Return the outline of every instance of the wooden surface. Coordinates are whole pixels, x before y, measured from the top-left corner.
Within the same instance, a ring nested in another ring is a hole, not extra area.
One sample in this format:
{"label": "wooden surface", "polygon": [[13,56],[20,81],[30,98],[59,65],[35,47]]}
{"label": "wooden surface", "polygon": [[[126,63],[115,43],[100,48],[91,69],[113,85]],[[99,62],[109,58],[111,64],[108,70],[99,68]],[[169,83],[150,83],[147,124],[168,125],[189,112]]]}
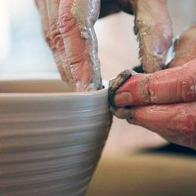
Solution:
{"label": "wooden surface", "polygon": [[94,175],[87,193],[87,196],[187,196],[191,196],[196,195],[196,188],[195,184],[196,178],[196,158],[191,158],[165,155],[151,154],[135,154],[122,154],[118,156],[109,156],[106,154],[103,156]]}

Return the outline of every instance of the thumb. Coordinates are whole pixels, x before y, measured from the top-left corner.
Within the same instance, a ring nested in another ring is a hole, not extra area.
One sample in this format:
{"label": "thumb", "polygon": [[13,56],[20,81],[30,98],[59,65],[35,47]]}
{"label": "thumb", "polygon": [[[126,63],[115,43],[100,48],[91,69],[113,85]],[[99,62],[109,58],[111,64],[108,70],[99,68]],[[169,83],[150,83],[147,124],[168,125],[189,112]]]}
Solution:
{"label": "thumb", "polygon": [[166,0],[144,0],[146,1],[140,0],[133,0],[133,5],[135,13],[135,34],[138,36],[140,51],[139,51],[144,70],[149,73],[156,71],[161,70],[165,63],[166,56],[168,51],[168,49],[172,42],[172,30],[170,18],[166,6]]}

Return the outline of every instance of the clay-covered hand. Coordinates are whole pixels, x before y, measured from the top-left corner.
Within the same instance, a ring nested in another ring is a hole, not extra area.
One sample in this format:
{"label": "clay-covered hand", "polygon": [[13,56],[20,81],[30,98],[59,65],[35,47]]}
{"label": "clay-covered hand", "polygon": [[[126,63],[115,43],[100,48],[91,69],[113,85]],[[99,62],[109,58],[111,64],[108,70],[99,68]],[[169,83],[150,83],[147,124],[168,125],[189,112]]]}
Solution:
{"label": "clay-covered hand", "polygon": [[52,50],[58,68],[63,80],[68,83],[72,91],[83,91],[96,90],[100,88],[101,84],[100,63],[98,58],[97,45],[97,41],[93,26],[99,15],[100,7],[100,0],[41,0],[35,0],[37,7],[38,7],[42,17],[42,21],[45,37],[49,45]]}
{"label": "clay-covered hand", "polygon": [[166,0],[101,0],[101,8],[100,17],[103,17],[112,13],[117,13],[115,12],[123,11],[127,13],[135,15],[135,28],[134,26],[135,33],[138,37],[139,45],[140,49],[139,53],[140,53],[141,62],[145,71],[146,72],[151,73],[160,70],[164,67],[167,53],[168,49],[172,42],[172,27],[169,15],[167,9],[166,4]]}
{"label": "clay-covered hand", "polygon": [[[150,74],[137,74],[130,77],[125,81],[125,83],[116,90],[113,102],[118,108],[115,112],[118,117],[127,119],[131,123],[137,124],[147,128],[161,135],[169,141],[191,147],[196,148],[196,28],[195,26],[181,35],[179,40],[176,41],[175,46],[175,56],[172,62],[169,64],[170,68]],[[125,106],[134,106],[134,109],[124,109]]]}
{"label": "clay-covered hand", "polygon": [[146,72],[153,72],[159,70],[161,70],[164,65],[167,52],[172,40],[172,31],[170,19],[166,7],[166,0],[145,0],[145,2],[142,0],[101,0],[101,10],[100,9],[100,0],[35,0],[42,16],[42,21],[46,39],[53,52],[55,60],[63,80],[65,80],[73,91],[98,90],[101,86],[101,82],[100,65],[98,57],[96,36],[94,31],[93,26],[99,15],[100,10],[100,18],[115,12],[124,11],[131,14],[135,13],[135,32],[138,36],[140,48],[140,55],[142,64]]}

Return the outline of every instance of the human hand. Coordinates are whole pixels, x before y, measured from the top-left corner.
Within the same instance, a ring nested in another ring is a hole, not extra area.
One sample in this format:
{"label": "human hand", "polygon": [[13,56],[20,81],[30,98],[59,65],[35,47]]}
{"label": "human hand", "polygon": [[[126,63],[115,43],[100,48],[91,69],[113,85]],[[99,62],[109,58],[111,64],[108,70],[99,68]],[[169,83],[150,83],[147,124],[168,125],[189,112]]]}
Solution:
{"label": "human hand", "polygon": [[[175,44],[175,54],[174,58],[169,65],[169,68],[158,72],[147,74],[137,74],[129,77],[130,72],[124,72],[126,76],[120,75],[110,85],[110,95],[111,91],[113,95],[111,102],[114,101],[115,108],[114,112],[118,117],[127,119],[129,123],[137,124],[157,133],[169,141],[191,147],[196,148],[196,25],[192,29],[185,31]],[[125,109],[125,106],[135,106],[131,109]],[[116,90],[120,81],[123,84]]]}
{"label": "human hand", "polygon": [[37,6],[41,14],[45,38],[47,41],[52,51],[58,68],[63,80],[67,82],[70,87],[72,91],[85,91],[96,90],[101,88],[101,84],[100,63],[98,58],[97,45],[97,41],[93,26],[98,17],[100,8],[100,0],[83,0],[85,1],[77,0],[35,0]]}
{"label": "human hand", "polygon": [[[53,52],[55,60],[63,80],[65,80],[73,91],[77,91],[96,90],[100,88],[101,84],[100,64],[98,57],[96,36],[94,31],[93,26],[99,15],[100,0],[65,0],[35,0],[36,4],[40,11],[42,16],[42,20],[45,37],[49,45]],[[101,10],[100,17],[102,17],[117,12],[122,11],[135,14],[135,32],[138,36],[140,48],[140,53],[141,61],[146,72],[153,72],[162,69],[164,63],[168,48],[171,44],[172,36],[171,24],[166,7],[166,0],[146,0],[144,4],[142,0],[101,0]]]}
{"label": "human hand", "polygon": [[160,70],[164,67],[167,53],[169,47],[172,43],[172,28],[170,18],[167,9],[166,4],[166,0],[107,0],[101,0],[101,8],[100,17],[103,17],[112,13],[117,13],[115,12],[123,11],[127,13],[135,15],[135,24],[134,31],[138,38],[139,44],[139,54],[143,68],[144,68],[145,72],[150,73]]}

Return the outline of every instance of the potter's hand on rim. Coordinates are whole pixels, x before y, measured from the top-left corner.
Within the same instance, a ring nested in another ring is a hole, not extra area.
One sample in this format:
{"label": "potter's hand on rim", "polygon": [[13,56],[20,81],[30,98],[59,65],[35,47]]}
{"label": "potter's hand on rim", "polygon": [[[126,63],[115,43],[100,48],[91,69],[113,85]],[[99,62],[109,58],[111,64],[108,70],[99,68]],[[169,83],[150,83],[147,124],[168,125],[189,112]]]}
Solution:
{"label": "potter's hand on rim", "polygon": [[99,61],[97,53],[97,42],[95,33],[93,28],[94,24],[97,19],[99,15],[100,5],[100,0],[87,0],[83,1],[79,0],[35,0],[37,6],[40,12],[42,17],[42,21],[45,37],[52,51],[58,68],[63,80],[67,82],[70,87],[72,91],[83,91],[96,90],[101,87],[101,77],[100,70]]}
{"label": "potter's hand on rim", "polygon": [[[42,16],[42,20],[45,37],[51,49],[52,49],[55,60],[63,80],[67,82],[73,91],[77,91],[96,90],[100,88],[101,84],[101,78],[97,48],[97,41],[93,26],[99,15],[100,7],[100,0],[49,0],[35,0],[36,4],[39,9]],[[135,14],[135,32],[138,36],[140,48],[141,61],[146,72],[153,72],[162,69],[163,64],[168,48],[171,43],[172,35],[171,24],[166,7],[166,0],[145,0],[145,4],[143,0],[102,0],[100,17],[117,12],[121,10],[126,12]]]}
{"label": "potter's hand on rim", "polygon": [[135,24],[134,31],[138,38],[140,49],[139,53],[143,67],[145,72],[150,73],[160,70],[164,67],[164,65],[168,49],[172,42],[172,27],[169,15],[166,6],[166,0],[101,0],[101,9],[100,18],[116,12],[123,11],[127,13],[135,15]]}
{"label": "potter's hand on rim", "polygon": [[[169,65],[169,68],[164,70],[153,73],[145,74],[136,74],[128,78],[123,85],[116,90],[113,102],[117,106],[115,113],[118,117],[127,119],[128,122],[142,126],[159,134],[169,141],[191,147],[196,148],[196,26],[195,26],[183,33],[181,37],[175,42],[175,54],[174,58]],[[124,109],[126,106],[132,106],[132,109]],[[116,85],[114,80],[113,84]]]}

